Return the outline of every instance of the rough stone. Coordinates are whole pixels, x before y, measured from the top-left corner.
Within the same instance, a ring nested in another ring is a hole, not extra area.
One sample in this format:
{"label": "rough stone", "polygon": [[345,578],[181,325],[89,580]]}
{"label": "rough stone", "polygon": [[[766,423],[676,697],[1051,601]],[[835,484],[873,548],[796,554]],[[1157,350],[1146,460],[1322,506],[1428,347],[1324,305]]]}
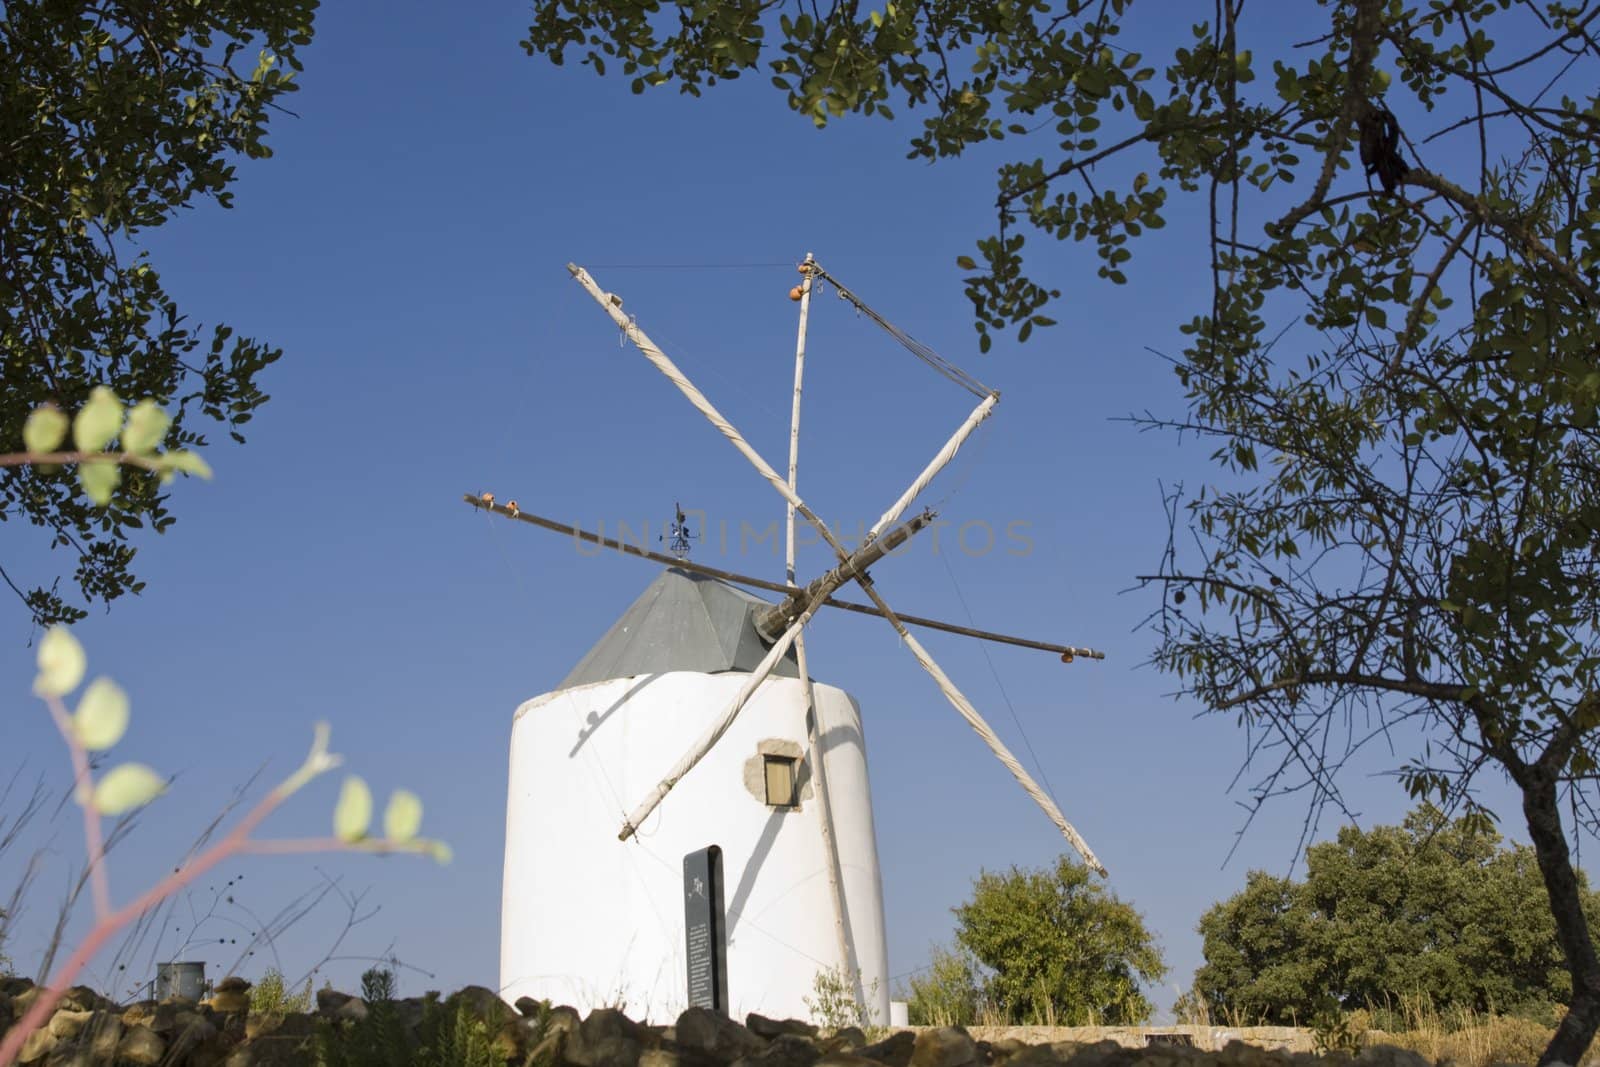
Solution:
{"label": "rough stone", "polygon": [[118,1045],[117,1058],[142,1067],[153,1067],[161,1062],[166,1052],[166,1042],[154,1031],[142,1026],[135,1026],[127,1029]]}
{"label": "rough stone", "polygon": [[641,1054],[638,1063],[639,1067],[727,1067],[727,1061],[715,1058],[702,1051],[669,1043],[665,1043],[659,1047],[645,1049]]}
{"label": "rough stone", "polygon": [[498,994],[484,987],[473,985],[462,988],[445,999],[444,1005],[448,1012],[455,1013],[463,1003],[473,1017],[483,1021],[492,1032],[514,1018],[513,1011]]}
{"label": "rough stone", "polygon": [[634,1067],[651,1036],[645,1028],[629,1019],[621,1012],[614,1009],[596,1009],[583,1019],[580,1025],[568,1035],[564,1053],[567,1062],[578,1067]]}
{"label": "rough stone", "polygon": [[868,1042],[865,1034],[860,1028],[853,1026],[846,1026],[835,1031],[823,1042],[822,1047],[825,1052],[844,1051],[858,1051],[866,1046]]}
{"label": "rough stone", "polygon": [[975,1044],[967,1031],[959,1027],[942,1027],[922,1031],[916,1036],[908,1067],[966,1067],[977,1062],[977,1052]]}
{"label": "rough stone", "polygon": [[18,976],[0,976],[0,993],[10,996],[15,997],[30,989],[34,988],[35,983],[31,979]]}
{"label": "rough stone", "polygon": [[47,1027],[42,1027],[29,1034],[24,1042],[17,1059],[20,1063],[27,1064],[38,1062],[44,1059],[58,1044],[58,1037]]}
{"label": "rough stone", "polygon": [[76,1039],[93,1017],[93,1013],[88,1011],[63,1009],[55,1011],[47,1025],[50,1033],[63,1042]]}
{"label": "rough stone", "polygon": [[0,1035],[9,1028],[17,1013],[14,1008],[13,999],[9,994],[0,992]]}
{"label": "rough stone", "polygon": [[1059,1067],[1067,1062],[1067,1058],[1058,1054],[1051,1045],[1039,1045],[1037,1046],[1027,1046],[1001,1060],[1006,1067]]}
{"label": "rough stone", "polygon": [[317,1018],[307,1015],[288,1015],[277,1019],[275,1024],[252,1039],[233,1048],[224,1062],[224,1067],[301,1067],[314,1061],[314,1037],[317,1027]]}
{"label": "rough stone", "polygon": [[216,1038],[218,1034],[218,1028],[200,1011],[181,1011],[176,1014],[173,1026],[166,1036],[175,1061],[190,1054],[195,1050]]}
{"label": "rough stone", "polygon": [[19,1017],[26,1013],[37,999],[44,993],[43,988],[30,984],[13,995],[13,1009]]}
{"label": "rough stone", "polygon": [[1417,1052],[1385,1044],[1379,1044],[1362,1048],[1353,1061],[1360,1067],[1429,1067],[1429,1061]]}
{"label": "rough stone", "polygon": [[545,1024],[545,1033],[550,1034],[569,1034],[578,1029],[581,1024],[581,1014],[574,1008],[567,1005],[559,1005],[551,1009]]}
{"label": "rough stone", "polygon": [[547,1033],[531,1051],[528,1058],[528,1063],[537,1065],[554,1064],[561,1060],[563,1047],[567,1036],[565,1031]]}
{"label": "rough stone", "polygon": [[317,991],[315,996],[316,1006],[318,1012],[331,1017],[335,1016],[348,1002],[361,999],[356,997],[330,989],[324,988]]}
{"label": "rough stone", "polygon": [[721,1013],[701,1007],[691,1007],[680,1014],[673,1028],[675,1041],[682,1047],[702,1052],[713,1058],[726,1063],[744,1056],[753,1056],[765,1050],[767,1044],[763,1039]]}
{"label": "rough stone", "polygon": [[756,1055],[739,1060],[733,1067],[812,1067],[822,1056],[822,1051],[808,1038],[799,1034],[780,1034],[771,1041],[763,1051]]}
{"label": "rough stone", "polygon": [[817,1061],[814,1067],[869,1067],[880,1062],[854,1053],[841,1051],[827,1054]]}
{"label": "rough stone", "polygon": [[209,1005],[213,1011],[227,1014],[248,1012],[252,1006],[248,993],[240,990],[225,990],[218,989],[209,1001]]}
{"label": "rough stone", "polygon": [[65,992],[57,1005],[57,1010],[92,1012],[99,1010],[114,1010],[116,1005],[87,986],[72,986]]}
{"label": "rough stone", "polygon": [[809,1038],[818,1035],[818,1029],[815,1025],[796,1019],[777,1020],[755,1013],[749,1013],[746,1018],[746,1027],[753,1033],[763,1038],[772,1039],[785,1035],[796,1035]]}
{"label": "rough stone", "polygon": [[87,1048],[95,1059],[104,1062],[109,1062],[113,1059],[124,1032],[124,1026],[119,1015],[111,1012],[95,1012],[87,1027],[88,1041]]}
{"label": "rough stone", "polygon": [[891,1067],[908,1067],[914,1050],[915,1034],[908,1031],[897,1031],[884,1039],[860,1050],[859,1054],[863,1057]]}

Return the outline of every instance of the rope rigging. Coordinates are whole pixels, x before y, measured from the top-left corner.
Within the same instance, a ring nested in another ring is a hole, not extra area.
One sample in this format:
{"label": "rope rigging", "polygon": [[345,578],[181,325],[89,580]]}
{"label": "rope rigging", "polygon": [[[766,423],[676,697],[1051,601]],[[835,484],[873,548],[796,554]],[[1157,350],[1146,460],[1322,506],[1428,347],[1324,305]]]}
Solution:
{"label": "rope rigging", "polygon": [[816,276],[832,284],[840,298],[845,300],[887,332],[911,353],[945,377],[980,398],[992,395],[994,391],[940,355],[929,346],[917,340],[890,322],[868,305],[857,295],[819,265],[813,264],[811,269]]}

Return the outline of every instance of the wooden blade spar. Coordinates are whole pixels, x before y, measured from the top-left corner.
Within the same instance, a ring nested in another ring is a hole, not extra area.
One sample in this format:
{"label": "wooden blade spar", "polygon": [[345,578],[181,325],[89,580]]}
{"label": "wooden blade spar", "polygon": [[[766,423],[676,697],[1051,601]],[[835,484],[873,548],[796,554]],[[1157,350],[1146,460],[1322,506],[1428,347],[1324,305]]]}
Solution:
{"label": "wooden blade spar", "polygon": [[[463,494],[463,502],[479,510],[561,534],[579,541],[635,557],[719,579],[734,584],[787,596],[798,592],[796,587],[686,560],[597,534],[507,505],[484,499],[484,494]],[[1012,646],[1053,653],[1069,663],[1076,659],[1105,660],[1105,652],[1091,648],[1066,645],[968,627],[910,614],[898,614],[899,619],[909,625]],[[884,617],[875,607],[829,596],[822,606],[875,617]]]}
{"label": "wooden blade spar", "polygon": [[[852,555],[837,537],[796,492],[751,445],[660,348],[622,310],[622,298],[603,290],[586,270],[574,264],[567,265],[570,273],[622,330],[624,335],[680,392],[792,507],[809,522],[842,563],[849,563]],[[971,703],[910,634],[870,581],[857,581],[881,616],[888,621],[945,697],[979,735],[1092,869],[1105,876],[1107,871],[1054,803],[1006,748]],[[925,485],[955,453],[951,448],[942,460],[938,457],[913,484],[913,490]],[[994,398],[992,391],[971,387],[978,394]],[[971,431],[964,426],[957,435]],[[974,427],[979,419],[968,419]],[[1070,662],[1070,656],[1063,654],[1063,660]]]}

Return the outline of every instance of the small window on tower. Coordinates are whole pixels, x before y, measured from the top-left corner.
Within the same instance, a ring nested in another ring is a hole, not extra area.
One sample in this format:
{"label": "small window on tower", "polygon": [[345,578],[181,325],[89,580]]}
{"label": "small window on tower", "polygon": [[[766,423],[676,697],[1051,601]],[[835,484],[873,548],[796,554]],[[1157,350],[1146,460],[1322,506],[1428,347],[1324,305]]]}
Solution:
{"label": "small window on tower", "polygon": [[768,805],[779,807],[797,807],[796,790],[796,770],[797,760],[793,758],[768,754],[763,756],[764,764],[766,801]]}

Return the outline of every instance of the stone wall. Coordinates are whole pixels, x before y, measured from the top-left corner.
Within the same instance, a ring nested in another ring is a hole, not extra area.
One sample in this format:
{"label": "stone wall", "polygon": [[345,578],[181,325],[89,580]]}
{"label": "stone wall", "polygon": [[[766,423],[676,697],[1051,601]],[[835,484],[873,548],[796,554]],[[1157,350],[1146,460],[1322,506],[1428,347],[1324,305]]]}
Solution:
{"label": "stone wall", "polygon": [[[399,1066],[419,1059],[426,1019],[439,1020],[441,1010],[471,1022],[475,1043],[470,1063],[449,1062],[449,1067],[811,1067],[1052,1067],[1316,1067],[1307,1032],[1285,1028],[1231,1029],[1211,1027],[1106,1028],[913,1028],[871,1037],[854,1027],[825,1035],[809,1024],[749,1015],[743,1024],[703,1009],[687,1010],[670,1026],[640,1024],[616,1010],[600,1009],[581,1019],[576,1010],[521,999],[513,1009],[487,988],[468,987],[440,1000],[437,996],[382,1002],[382,1008],[331,990],[320,991],[315,1012],[265,1015],[251,1013],[247,982],[226,978],[213,998],[201,1003],[176,998],[120,1006],[81,986],[68,992],[47,1025],[28,1038],[20,1061],[28,1067],[88,1067],[95,1064],[129,1064],[138,1067],[295,1067],[318,1062],[318,1041],[367,1042],[378,1019],[397,1037],[388,1056]],[[26,979],[0,979],[0,1032],[12,1025],[42,992]],[[1379,1046],[1346,1062],[1362,1067],[1425,1067],[1426,1061],[1412,1053]]]}

